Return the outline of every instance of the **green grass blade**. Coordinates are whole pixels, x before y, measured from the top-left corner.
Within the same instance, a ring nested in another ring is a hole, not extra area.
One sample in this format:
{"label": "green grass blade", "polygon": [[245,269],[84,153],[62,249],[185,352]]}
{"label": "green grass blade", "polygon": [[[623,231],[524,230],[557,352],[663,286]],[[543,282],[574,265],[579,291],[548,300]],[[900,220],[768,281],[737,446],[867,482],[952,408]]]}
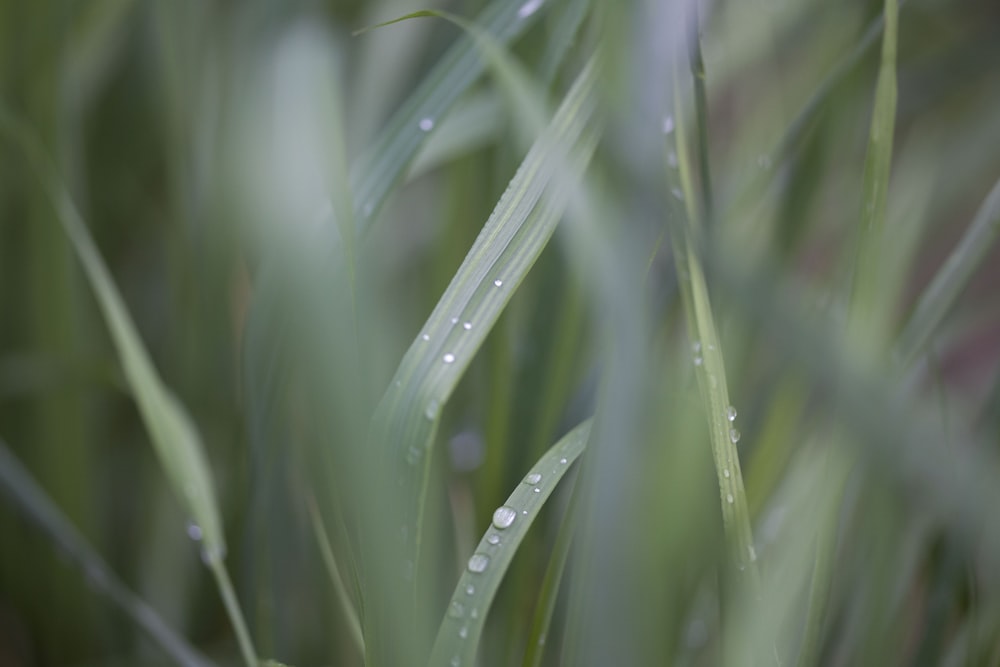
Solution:
{"label": "green grass blade", "polygon": [[256,656],[248,636],[242,616],[234,602],[224,565],[226,545],[210,470],[197,429],[181,403],[163,383],[144,347],[119,293],[73,201],[31,132],[10,115],[4,106],[0,111],[3,129],[22,145],[30,162],[35,169],[88,278],[108,327],[128,384],[150,436],[154,449],[172,487],[187,512],[200,529],[203,559],[215,576],[238,637],[245,661],[251,666],[256,665]]}
{"label": "green grass blade", "polygon": [[[392,118],[376,141],[350,172],[359,232],[363,232],[403,176],[427,137],[459,98],[483,72],[484,65],[471,36],[465,36],[451,47]],[[494,0],[474,19],[477,26],[503,44],[514,40],[532,25],[542,12],[522,12],[523,3]]]}
{"label": "green grass blade", "polygon": [[307,503],[312,529],[320,549],[323,562],[329,576],[342,611],[347,620],[351,638],[354,642],[361,656],[365,654],[365,646],[359,618],[343,580],[326,530],[315,497],[310,494]]}
{"label": "green grass blade", "polygon": [[19,510],[44,533],[47,538],[83,572],[94,589],[105,596],[139,627],[179,665],[187,667],[206,667],[212,664],[169,627],[155,610],[126,587],[111,570],[107,564],[87,542],[10,451],[4,442],[0,439],[0,487]]}
{"label": "green grass blade", "polygon": [[760,586],[749,512],[737,444],[739,433],[732,422],[735,417],[728,393],[726,371],[705,277],[692,235],[699,220],[695,205],[696,197],[692,186],[690,158],[686,140],[681,96],[677,95],[673,134],[676,139],[677,170],[667,178],[675,194],[680,193],[686,205],[685,222],[671,222],[674,255],[678,270],[679,285],[692,348],[697,380],[708,420],[710,439],[719,487],[723,522],[733,564],[739,572],[745,574],[753,591]]}
{"label": "green grass blade", "polygon": [[574,481],[572,494],[559,530],[550,560],[545,573],[536,603],[535,613],[529,632],[523,667],[539,667],[544,656],[552,618],[577,524],[577,506],[582,486]]}
{"label": "green grass blade", "polygon": [[[884,281],[884,233],[895,123],[897,90],[896,77],[896,61],[898,8],[896,0],[886,0],[884,7],[884,29],[881,57],[864,170],[859,252],[850,304],[848,340],[866,354],[877,354],[884,345],[888,309],[881,287]],[[803,660],[814,660],[819,656],[822,627],[827,609],[828,590],[832,580],[832,550],[836,543],[837,521],[832,517],[818,524],[813,574],[806,608],[805,631],[801,652]],[[834,433],[826,445],[826,467],[830,472],[819,492],[829,493],[838,506],[842,499],[851,467],[851,457],[845,455],[840,434]]]}
{"label": "green grass blade", "polygon": [[519,545],[547,500],[570,466],[585,449],[590,430],[589,420],[577,427],[552,447],[531,469],[501,507],[493,514],[493,523],[481,540],[457,584],[447,613],[441,624],[428,665],[448,665],[455,667],[474,664],[479,642],[490,606]]}
{"label": "green grass blade", "polygon": [[907,366],[914,361],[975,271],[985,258],[1000,234],[1000,181],[996,182],[977,212],[962,238],[921,296],[913,312],[900,335],[896,351],[901,365]]}

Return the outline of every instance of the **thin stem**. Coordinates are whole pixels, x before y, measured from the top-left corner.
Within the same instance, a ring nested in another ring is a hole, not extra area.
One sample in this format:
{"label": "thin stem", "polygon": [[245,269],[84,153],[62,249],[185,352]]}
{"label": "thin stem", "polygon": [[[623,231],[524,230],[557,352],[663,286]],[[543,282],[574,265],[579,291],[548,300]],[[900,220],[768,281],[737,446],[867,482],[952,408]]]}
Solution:
{"label": "thin stem", "polygon": [[233,626],[240,649],[247,667],[258,667],[259,661],[251,640],[247,627],[223,560],[218,558],[210,560],[209,566],[214,576],[228,615]]}

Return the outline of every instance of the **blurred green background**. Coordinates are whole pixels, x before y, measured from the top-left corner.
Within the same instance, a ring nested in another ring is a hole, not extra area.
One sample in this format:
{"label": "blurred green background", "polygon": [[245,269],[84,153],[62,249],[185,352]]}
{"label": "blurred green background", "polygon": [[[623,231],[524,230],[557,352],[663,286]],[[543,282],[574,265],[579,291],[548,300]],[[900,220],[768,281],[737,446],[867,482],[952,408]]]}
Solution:
{"label": "blurred green background", "polygon": [[[245,331],[267,248],[293,220],[251,219],[253,180],[287,166],[274,139],[258,134],[283,109],[282,64],[303,30],[328,55],[340,100],[347,155],[352,165],[461,31],[441,20],[414,20],[353,37],[351,31],[431,6],[473,18],[487,3],[390,1],[0,0],[0,98],[49,151],[91,230],[161,375],[189,410],[201,431],[220,496],[230,549],[229,567],[260,653],[296,665],[361,664],[322,563],[307,510],[316,463],[303,443],[327,433],[303,415],[318,407],[292,380],[273,384],[276,418],[263,415]],[[857,242],[862,172],[878,62],[878,43],[837,83],[788,155],[772,154],[805,104],[883,9],[878,1],[722,0],[699,6],[707,99],[708,156],[715,199],[714,255],[770,279],[775,292],[757,292],[761,307],[710,273],[740,431],[740,453],[760,552],[780,524],[779,491],[804,478],[794,459],[813,439],[857,419],[813,365],[788,357],[767,305],[792,288],[827,335],[841,337]],[[93,296],[48,200],[20,150],[8,139],[0,161],[0,436],[117,574],[193,644],[222,664],[237,664],[231,628],[138,417]],[[447,516],[436,533],[450,573],[488,524],[492,511],[549,444],[592,412],[602,367],[593,323],[601,319],[562,243],[552,243],[519,289],[447,407],[439,434],[433,505]],[[903,277],[886,306],[890,336],[898,332],[1000,175],[1000,4],[983,0],[909,0],[900,11],[897,119],[887,232]],[[845,503],[838,576],[821,664],[941,664],[971,617],[980,635],[961,664],[1000,664],[996,561],[977,561],[976,539],[956,539],[918,510],[921,491],[864,462]],[[509,108],[488,74],[461,100],[466,125],[444,125],[358,247],[358,277],[373,321],[357,392],[376,400],[467,252],[522,157]],[[681,535],[688,564],[678,569],[677,617],[663,623],[679,640],[672,664],[717,664],[710,568],[722,540],[707,444],[696,403],[670,247],[653,228],[636,232],[650,265],[643,288],[656,366],[677,371],[654,391],[668,406],[649,440],[706,442],[695,464],[667,447],[644,459],[664,476],[644,482],[697,516],[669,513],[651,533]],[[0,502],[0,666],[165,664],[165,658],[12,506]],[[934,417],[957,459],[971,441],[992,461],[1000,435],[1000,252],[992,247],[920,358],[916,392],[886,372],[887,400]],[[528,618],[568,497],[562,493],[525,542],[492,610],[483,665],[519,664]],[[628,56],[636,3],[593,3],[565,62],[546,78],[546,47],[571,1],[554,4],[511,50],[556,100],[593,44]],[[626,201],[635,186],[617,164],[631,144],[614,130],[605,135],[594,164]],[[670,72],[650,71],[639,84],[606,79],[603,94],[621,122],[644,87],[670,86]],[[872,590],[887,591],[882,652],[868,653],[862,612]],[[429,595],[426,614],[436,628],[451,584]],[[677,466],[703,475],[686,487],[668,471]],[[306,217],[323,206],[318,200],[295,203]],[[624,35],[606,28],[620,12]],[[323,356],[321,339],[303,355]],[[991,520],[996,507],[983,507],[979,520]],[[257,315],[282,321],[279,309]]]}

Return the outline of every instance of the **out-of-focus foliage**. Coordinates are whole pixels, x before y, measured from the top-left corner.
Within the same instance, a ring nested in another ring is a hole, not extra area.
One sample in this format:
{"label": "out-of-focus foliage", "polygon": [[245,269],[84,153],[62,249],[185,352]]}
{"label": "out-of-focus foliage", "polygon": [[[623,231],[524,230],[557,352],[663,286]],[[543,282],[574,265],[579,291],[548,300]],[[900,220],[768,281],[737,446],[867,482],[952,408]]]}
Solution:
{"label": "out-of-focus foliage", "polygon": [[[0,665],[159,665],[200,653],[218,664],[240,664],[235,633],[194,539],[200,533],[159,462],[94,294],[23,143],[41,145],[91,233],[159,375],[198,427],[221,508],[229,570],[258,655],[290,665],[418,665],[434,659],[480,665],[993,664],[1000,659],[1000,531],[992,515],[1000,500],[1000,252],[995,248],[1000,222],[1000,7],[985,1],[906,0],[899,8],[894,69],[884,51],[883,2],[761,1],[414,0],[344,1],[0,0],[0,437],[15,457],[0,457]],[[359,29],[427,8],[473,20],[472,27],[424,16],[355,35]],[[546,452],[569,433],[576,463]]]}

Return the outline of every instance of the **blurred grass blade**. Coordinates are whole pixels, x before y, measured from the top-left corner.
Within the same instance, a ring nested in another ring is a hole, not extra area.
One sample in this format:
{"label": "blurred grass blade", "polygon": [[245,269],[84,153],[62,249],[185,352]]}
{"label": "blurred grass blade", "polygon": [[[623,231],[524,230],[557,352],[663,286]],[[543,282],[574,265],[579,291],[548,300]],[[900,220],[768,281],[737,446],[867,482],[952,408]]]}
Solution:
{"label": "blurred grass blade", "polygon": [[123,584],[59,509],[10,451],[4,442],[0,439],[0,487],[20,511],[45,534],[47,538],[83,572],[91,586],[106,597],[120,609],[178,664],[187,667],[207,667],[212,664],[167,625],[156,611]]}
{"label": "blurred grass blade", "polygon": [[1000,181],[996,182],[977,212],[972,222],[959,242],[927,288],[923,291],[913,312],[900,335],[897,350],[898,359],[903,366],[909,366],[920,353],[938,325],[947,313],[970,278],[984,259],[1000,234]]}
{"label": "blurred grass blade", "polygon": [[445,117],[438,132],[433,133],[417,155],[407,174],[407,180],[413,179],[420,175],[467,154],[484,147],[495,141],[500,131],[503,116],[499,96],[492,91],[478,93],[469,96],[456,104],[454,109]]}
{"label": "blurred grass blade", "polygon": [[[484,65],[471,36],[463,36],[443,57],[391,119],[372,147],[366,152],[350,172],[359,232],[363,232],[403,176],[429,134],[459,98],[483,72]],[[521,12],[523,3],[506,0],[493,0],[475,19],[476,25],[502,43],[514,40],[533,24],[541,12]]]}
{"label": "blurred grass blade", "polygon": [[585,449],[590,432],[591,422],[587,421],[577,427],[555,444],[532,468],[502,506],[494,512],[492,524],[480,542],[458,582],[446,615],[442,622],[433,649],[429,665],[474,665],[479,642],[490,606],[518,547],[548,498],[571,465]]}
{"label": "blurred grass blade", "polygon": [[877,302],[879,294],[877,287],[879,280],[889,181],[891,168],[897,97],[896,64],[898,10],[896,0],[886,0],[884,7],[885,28],[867,151],[864,168],[859,252],[852,299],[852,320],[855,325],[871,329],[870,320],[883,305]]}
{"label": "blurred grass blade", "polygon": [[725,365],[717,332],[707,285],[693,237],[700,223],[695,203],[698,199],[693,191],[691,166],[685,131],[682,96],[676,94],[673,126],[678,168],[667,173],[674,199],[683,198],[686,208],[685,213],[675,201],[673,220],[669,222],[681,296],[690,339],[697,380],[708,421],[712,452],[719,488],[723,522],[733,563],[739,572],[747,576],[752,591],[760,587],[753,537],[737,444],[740,435],[733,423],[736,415],[728,394]]}
{"label": "blurred grass blade", "polygon": [[563,517],[536,602],[535,612],[529,632],[523,663],[523,667],[539,667],[544,657],[552,619],[570,550],[576,530],[577,522],[578,503],[582,486],[578,481],[574,480],[571,496]]}
{"label": "blurred grass blade", "polygon": [[251,666],[256,665],[256,658],[223,563],[226,552],[225,540],[210,471],[196,427],[182,405],[162,382],[145,349],[110,274],[87,230],[86,225],[43,150],[29,130],[12,117],[4,106],[0,111],[0,120],[5,131],[22,145],[31,164],[35,168],[55,211],[81,262],[107,324],[127,381],[160,462],[174,491],[200,530],[203,559],[213,573],[234,626],[245,661]]}
{"label": "blurred grass blade", "polygon": [[335,559],[332,547],[314,496],[310,494],[307,499],[307,503],[312,529],[317,541],[324,565],[330,578],[342,611],[348,623],[349,633],[359,651],[360,655],[365,655],[365,646],[359,617],[344,583]]}
{"label": "blurred grass blade", "polygon": [[[880,64],[864,169],[859,249],[848,316],[848,342],[873,362],[885,347],[889,308],[885,300],[885,243],[886,209],[892,159],[897,97],[896,68],[898,9],[896,0],[886,0],[884,4],[884,29]],[[838,524],[835,514],[817,522],[816,547],[807,605],[803,640],[800,651],[804,665],[819,660],[829,590],[832,585],[833,560]],[[841,434],[833,432],[825,446],[825,467],[829,472],[817,493],[829,494],[838,507],[841,503],[854,459],[846,454]]]}

